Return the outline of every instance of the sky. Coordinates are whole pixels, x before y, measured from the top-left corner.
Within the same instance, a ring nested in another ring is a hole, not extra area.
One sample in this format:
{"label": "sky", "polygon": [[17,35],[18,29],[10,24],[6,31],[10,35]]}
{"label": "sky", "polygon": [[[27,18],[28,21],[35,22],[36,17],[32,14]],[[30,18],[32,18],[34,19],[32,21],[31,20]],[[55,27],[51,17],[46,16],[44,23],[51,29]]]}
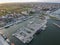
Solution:
{"label": "sky", "polygon": [[4,3],[13,2],[51,2],[60,3],[60,0],[0,0],[0,3]]}

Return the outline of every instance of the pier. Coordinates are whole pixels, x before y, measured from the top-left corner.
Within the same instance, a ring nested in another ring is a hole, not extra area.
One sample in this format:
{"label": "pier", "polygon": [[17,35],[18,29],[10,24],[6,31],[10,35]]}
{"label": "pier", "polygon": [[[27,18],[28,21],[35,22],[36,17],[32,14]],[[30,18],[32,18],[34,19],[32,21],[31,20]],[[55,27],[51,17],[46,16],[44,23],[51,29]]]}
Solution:
{"label": "pier", "polygon": [[24,43],[28,43],[31,42],[34,37],[35,33],[39,30],[43,28],[45,29],[47,22],[47,21],[46,17],[42,17],[46,19],[39,19],[41,18],[36,16],[32,18],[27,20],[26,21],[22,23],[22,27],[20,24],[21,28],[20,26],[19,29],[13,34],[11,35],[14,36]]}
{"label": "pier", "polygon": [[55,23],[53,23],[54,25],[60,28],[60,25],[59,25]]}

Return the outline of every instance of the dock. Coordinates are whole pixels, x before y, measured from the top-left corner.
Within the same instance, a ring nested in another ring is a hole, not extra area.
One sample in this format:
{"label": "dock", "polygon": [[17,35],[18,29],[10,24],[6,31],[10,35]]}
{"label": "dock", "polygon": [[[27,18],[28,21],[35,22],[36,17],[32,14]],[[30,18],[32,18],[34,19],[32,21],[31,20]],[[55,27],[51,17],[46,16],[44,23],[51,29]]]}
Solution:
{"label": "dock", "polygon": [[[11,35],[14,36],[24,43],[28,43],[31,42],[34,37],[35,33],[43,28],[45,29],[46,28],[47,20],[48,19],[39,19],[41,18],[36,16],[32,18],[27,20],[24,22],[23,22],[21,27],[19,27],[19,29],[13,34]],[[43,16],[43,18],[44,18],[44,17]]]}
{"label": "dock", "polygon": [[59,25],[55,23],[53,23],[54,25],[60,28],[60,25]]}

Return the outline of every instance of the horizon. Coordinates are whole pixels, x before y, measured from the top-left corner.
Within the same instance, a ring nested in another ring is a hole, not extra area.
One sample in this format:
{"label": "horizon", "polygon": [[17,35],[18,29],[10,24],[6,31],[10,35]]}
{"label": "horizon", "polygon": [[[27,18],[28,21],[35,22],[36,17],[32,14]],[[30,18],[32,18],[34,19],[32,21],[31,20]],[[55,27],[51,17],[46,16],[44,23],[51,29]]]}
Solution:
{"label": "horizon", "polygon": [[1,4],[13,3],[60,3],[58,2],[7,2],[3,3],[0,3]]}
{"label": "horizon", "polygon": [[60,1],[58,0],[0,0],[0,4],[7,3],[25,3],[36,2],[48,3],[60,3]]}

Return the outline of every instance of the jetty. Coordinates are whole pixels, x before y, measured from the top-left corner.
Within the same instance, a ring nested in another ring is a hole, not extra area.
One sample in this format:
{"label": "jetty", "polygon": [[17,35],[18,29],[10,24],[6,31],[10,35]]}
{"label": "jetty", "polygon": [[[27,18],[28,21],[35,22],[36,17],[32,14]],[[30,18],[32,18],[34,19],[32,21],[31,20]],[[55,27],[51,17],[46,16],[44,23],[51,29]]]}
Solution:
{"label": "jetty", "polygon": [[60,28],[60,25],[59,25],[55,23],[53,23],[54,25]]}
{"label": "jetty", "polygon": [[11,35],[14,36],[24,43],[28,43],[31,42],[34,37],[34,36],[38,30],[39,31],[44,30],[46,27],[47,21],[46,17],[41,17],[41,18],[38,16],[34,16],[33,18],[29,19],[22,23],[23,25],[13,34]]}

